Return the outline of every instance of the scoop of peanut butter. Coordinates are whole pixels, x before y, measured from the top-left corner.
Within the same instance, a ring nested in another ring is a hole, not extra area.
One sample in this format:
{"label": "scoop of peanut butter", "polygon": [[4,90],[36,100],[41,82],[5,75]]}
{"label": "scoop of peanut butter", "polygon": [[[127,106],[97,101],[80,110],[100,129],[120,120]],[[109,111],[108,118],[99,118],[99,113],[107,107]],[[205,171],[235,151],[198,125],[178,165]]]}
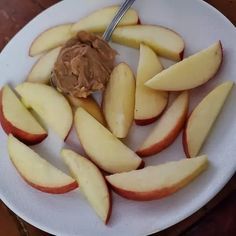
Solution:
{"label": "scoop of peanut butter", "polygon": [[66,93],[74,97],[86,97],[95,91],[104,89],[108,80],[109,80],[112,69],[113,70],[116,53],[107,43],[99,37],[90,33],[84,31],[80,31],[76,37],[68,41],[61,50],[58,57],[53,69],[52,76],[52,80],[53,84],[57,87],[60,92]]}

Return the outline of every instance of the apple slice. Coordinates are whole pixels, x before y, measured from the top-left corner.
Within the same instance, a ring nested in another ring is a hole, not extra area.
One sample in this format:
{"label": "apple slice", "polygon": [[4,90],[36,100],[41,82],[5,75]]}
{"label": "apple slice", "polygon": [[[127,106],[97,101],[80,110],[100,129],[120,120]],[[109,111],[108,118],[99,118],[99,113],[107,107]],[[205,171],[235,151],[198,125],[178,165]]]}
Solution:
{"label": "apple slice", "polygon": [[184,42],[181,36],[175,32],[170,29],[161,26],[147,25],[133,25],[129,26],[123,26],[117,27],[114,31],[112,35],[112,41],[118,43],[123,44],[130,47],[139,48],[140,44],[144,43],[149,46],[159,55],[174,60],[178,60],[176,61],[182,60],[183,56],[184,48]]}
{"label": "apple slice", "polygon": [[40,116],[47,126],[51,128],[64,140],[67,136],[71,128],[73,120],[72,110],[68,102],[64,96],[60,93],[50,86],[43,84],[26,82],[16,86],[16,90],[20,95],[25,103],[30,107]]}
{"label": "apple slice", "polygon": [[220,41],[219,41],[207,48],[199,52],[168,68],[155,76],[144,84],[152,89],[170,91],[180,91],[194,88],[199,86],[205,83],[214,76],[219,69],[222,62],[223,56],[222,47]]}
{"label": "apple slice", "polygon": [[126,146],[109,131],[87,112],[83,108],[79,107],[75,114],[75,125],[79,139],[85,151],[93,162],[99,167],[104,170],[110,173],[114,173],[127,171],[137,169],[143,165],[142,159],[138,157],[135,153]]}
{"label": "apple slice", "polygon": [[140,54],[137,72],[136,84],[135,103],[134,117],[137,125],[146,125],[154,122],[163,111],[167,105],[168,101],[168,93],[163,91],[158,91],[145,87],[144,83],[155,75],[163,70],[163,67],[160,62],[157,56],[153,50],[147,46],[141,43],[140,48]]}
{"label": "apple slice", "polygon": [[65,24],[61,25],[58,25],[48,29],[40,34],[32,43],[29,50],[29,55],[31,56],[35,56],[44,52],[62,45],[63,44],[71,38],[72,38],[71,28],[72,24]]}
{"label": "apple slice", "polygon": [[180,132],[184,125],[187,115],[188,110],[189,98],[188,92],[184,91],[174,101],[171,106],[167,109],[149,135],[136,153],[142,157],[153,155],[160,152],[171,144],[172,144]]}
{"label": "apple slice", "polygon": [[[85,31],[96,32],[101,32],[105,31],[105,30],[112,20],[115,15],[118,11],[119,10],[119,6],[111,6],[96,11],[81,19],[76,23],[72,25],[71,32],[76,33],[83,30]],[[119,25],[130,25],[137,24],[138,22],[138,16],[137,12],[133,9],[129,9],[125,14],[125,15],[119,23]]]}
{"label": "apple slice", "polygon": [[129,172],[114,174],[106,177],[107,181],[111,184],[112,188],[120,195],[128,199],[140,201],[146,201],[158,199],[165,197],[172,194],[176,192],[188,184],[194,179],[202,172],[205,170],[208,164],[207,156],[203,155],[195,158],[189,159],[183,159],[179,161],[172,162],[166,163],[159,165],[146,167],[140,170],[134,170]]}
{"label": "apple slice", "polygon": [[12,90],[7,85],[2,88],[0,95],[0,120],[2,127],[7,134],[11,133],[23,142],[27,144],[37,144],[43,140],[47,137],[47,133],[32,115],[25,107],[20,101]]}
{"label": "apple slice", "polygon": [[58,56],[61,49],[61,47],[56,47],[58,48],[53,49],[41,57],[35,64],[32,68],[27,78],[27,81],[32,82],[42,83],[47,84],[49,81],[53,68]]}
{"label": "apple slice", "polygon": [[128,65],[124,63],[121,63],[115,67],[111,74],[110,79],[104,92],[102,106],[104,115],[107,122],[109,128],[114,135],[119,138],[123,138],[127,136],[129,130],[132,124],[134,116],[135,90],[135,80],[132,71]]}
{"label": "apple slice", "polygon": [[78,107],[82,107],[83,108],[91,115],[103,125],[106,126],[106,122],[100,107],[93,97],[91,96],[90,96],[86,98],[76,98],[69,95],[68,94],[67,98],[71,105],[74,109],[75,111]]}
{"label": "apple slice", "polygon": [[70,150],[63,149],[61,153],[64,161],[69,168],[72,174],[79,184],[81,192],[85,195],[86,198],[97,214],[102,220],[106,224],[108,223],[111,213],[112,205],[110,192],[108,188],[105,180],[102,174],[98,168],[90,161],[86,158]]}
{"label": "apple slice", "polygon": [[208,135],[224,104],[226,99],[230,92],[232,88],[234,83],[232,81],[228,81],[218,86],[214,89],[198,104],[189,117],[183,134],[183,144],[185,153],[187,157],[194,157],[198,154]]}
{"label": "apple slice", "polygon": [[52,165],[41,157],[35,152],[24,144],[22,143],[10,134],[8,138],[8,150],[10,158],[12,162],[16,169],[24,180],[30,185],[35,188],[43,192],[51,193],[56,194],[60,194],[68,192],[78,187],[77,182],[72,178],[61,171]]}

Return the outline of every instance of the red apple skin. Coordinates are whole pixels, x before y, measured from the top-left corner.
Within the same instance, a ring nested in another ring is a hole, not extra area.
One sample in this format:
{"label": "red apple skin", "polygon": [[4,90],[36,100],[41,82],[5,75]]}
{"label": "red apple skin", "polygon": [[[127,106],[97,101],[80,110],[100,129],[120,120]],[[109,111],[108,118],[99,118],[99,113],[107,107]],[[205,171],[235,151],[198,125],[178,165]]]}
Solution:
{"label": "red apple skin", "polygon": [[172,193],[176,192],[179,188],[178,187],[168,188],[163,188],[163,189],[150,192],[138,192],[138,193],[122,189],[117,188],[113,186],[112,185],[112,189],[119,195],[125,198],[130,200],[141,201],[148,201],[160,199],[172,194]]}
{"label": "red apple skin", "polygon": [[203,86],[209,81],[214,78],[215,78],[216,74],[219,73],[220,70],[223,63],[224,57],[224,53],[222,43],[220,39],[219,41],[222,55],[220,64],[218,68],[215,72],[207,82],[195,88],[201,88],[199,87]]}
{"label": "red apple skin", "polygon": [[34,145],[39,143],[43,141],[48,135],[47,133],[43,134],[31,134],[19,129],[13,125],[4,117],[2,104],[2,89],[0,92],[0,122],[2,126],[2,127],[6,134],[10,134],[11,133],[17,138],[24,143],[28,145]]}
{"label": "red apple skin", "polygon": [[187,122],[184,129],[182,137],[182,141],[184,152],[187,158],[191,158],[189,152],[187,142],[187,132],[186,134],[187,126],[188,122]]}
{"label": "red apple skin", "polygon": [[[223,63],[224,57],[224,53],[222,44],[220,40],[219,41],[221,49],[222,56],[220,64],[218,68],[215,72],[211,77],[212,78],[208,78],[210,79],[204,83],[198,86],[191,89],[190,88],[190,92],[192,89],[196,89],[196,88],[198,89],[204,86],[205,86],[206,82],[207,84],[209,80],[210,81],[210,80],[215,78],[216,74],[219,73],[220,70]],[[174,90],[173,92],[175,92]],[[178,92],[177,90],[176,92]]]}
{"label": "red apple skin", "polygon": [[110,188],[109,189],[108,184],[105,178],[104,179],[105,183],[106,181],[108,191],[109,193],[109,207],[110,205],[109,210],[107,216],[107,217],[104,223],[107,224],[108,224],[108,222],[111,216],[112,212],[112,192]]}
{"label": "red apple skin", "polygon": [[[182,141],[184,152],[185,153],[187,158],[191,158],[191,157],[189,153],[187,142],[187,136],[186,129],[187,131],[188,120],[191,115],[193,111],[192,110],[187,119],[187,121],[185,125],[184,131],[183,132]],[[215,76],[219,71],[222,65],[224,57],[223,47],[221,42],[219,39],[222,55],[222,59],[218,69],[212,77],[211,79],[215,77]],[[198,86],[198,88],[205,85],[205,84]],[[208,79],[207,83],[209,81]]]}
{"label": "red apple skin", "polygon": [[[182,141],[184,152],[187,158],[191,158],[190,154],[189,153],[187,142],[187,134],[186,132],[188,124],[188,120],[191,115],[191,113],[194,111],[192,111],[188,117],[185,127],[183,132]],[[222,44],[220,40],[219,41],[221,49],[222,57],[221,62],[218,69],[215,73],[211,78],[211,79],[215,77],[215,76],[219,71],[222,65],[224,57],[224,53]],[[205,84],[198,86],[199,87],[203,86]],[[209,81],[208,79],[207,83]]]}
{"label": "red apple skin", "polygon": [[176,192],[185,186],[190,182],[197,176],[195,175],[191,176],[190,176],[182,181],[182,182],[177,184],[177,185],[169,187],[156,190],[148,192],[135,192],[123,189],[118,188],[112,185],[110,185],[113,190],[118,194],[123,197],[130,200],[141,201],[146,201],[157,200],[168,196]]}
{"label": "red apple skin", "polygon": [[[206,82],[202,84],[197,86],[190,89],[188,90],[197,89],[195,88],[200,88],[210,81],[210,80],[215,78],[216,74],[219,73],[220,70],[223,63],[224,57],[223,47],[221,41],[219,40],[220,45],[221,49],[222,56],[221,61],[218,68]],[[180,53],[180,57],[182,61],[184,59],[183,56],[184,50]],[[174,91],[174,90],[171,92],[181,92],[180,90]],[[182,91],[184,91],[183,89]]]}
{"label": "red apple skin", "polygon": [[[97,163],[92,162],[94,161],[90,159],[88,155],[85,155],[85,158],[89,159],[89,161],[90,161],[98,168],[101,173],[106,184],[109,195],[109,207],[110,205],[106,220],[103,222],[106,224],[108,224],[108,222],[112,213],[112,192],[110,188],[108,187],[109,185],[108,181],[106,180],[105,176],[111,174],[99,168],[96,164]],[[78,185],[77,187],[79,187],[79,182]]]}
{"label": "red apple skin", "polygon": [[137,169],[143,169],[145,167],[145,163],[146,162],[142,161]]}
{"label": "red apple skin", "polygon": [[154,122],[158,119],[159,115],[158,116],[148,119],[141,120],[135,119],[135,124],[141,126],[149,125],[150,124]]}
{"label": "red apple skin", "polygon": [[32,187],[42,192],[54,194],[61,194],[66,193],[75,189],[80,186],[79,185],[76,180],[75,181],[67,185],[60,187],[56,188],[40,186],[33,183],[27,180],[17,168],[13,162],[12,163],[17,171],[24,181]]}
{"label": "red apple skin", "polygon": [[53,188],[41,186],[39,186],[35,184],[30,182],[23,177],[22,177],[30,186],[38,190],[46,193],[57,194],[63,194],[71,191],[77,188],[78,187],[78,183],[75,181],[70,184],[57,188]]}
{"label": "red apple skin", "polygon": [[147,157],[156,154],[160,152],[166,148],[171,144],[172,144],[179,134],[185,124],[188,112],[188,103],[182,116],[180,120],[176,125],[174,128],[161,142],[153,144],[153,145],[148,147],[148,148],[136,151],[136,155],[137,154],[141,157]]}
{"label": "red apple skin", "polygon": [[[185,43],[184,41],[184,46],[182,51],[179,53],[179,60],[177,61],[179,61],[183,60],[184,56]],[[184,39],[183,38],[179,33],[178,33],[172,29],[168,28],[169,27],[164,27],[160,25],[160,26],[169,30],[180,36],[180,38]]]}
{"label": "red apple skin", "polygon": [[180,54],[179,57],[180,55],[180,61],[183,60],[184,56],[184,48],[183,50]]}
{"label": "red apple skin", "polygon": [[73,118],[72,125],[71,126],[66,137],[65,136],[64,141],[65,143],[70,134],[73,128],[74,120],[74,116]]}
{"label": "red apple skin", "polygon": [[[141,119],[134,119],[136,125],[143,126],[148,125],[158,120],[162,115],[165,111],[167,107],[168,103],[168,100],[164,108],[160,114],[159,114],[155,117],[154,117],[147,119],[139,120]],[[168,92],[168,98],[166,99],[169,99],[169,94]]]}

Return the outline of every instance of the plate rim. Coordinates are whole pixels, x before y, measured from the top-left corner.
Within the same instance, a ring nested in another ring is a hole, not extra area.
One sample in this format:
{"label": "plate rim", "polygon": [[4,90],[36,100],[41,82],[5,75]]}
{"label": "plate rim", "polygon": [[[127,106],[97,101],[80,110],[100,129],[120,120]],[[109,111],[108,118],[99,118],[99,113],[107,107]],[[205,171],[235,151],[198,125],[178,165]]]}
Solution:
{"label": "plate rim", "polygon": [[[186,213],[180,216],[182,217],[178,217],[176,223],[170,222],[161,228],[157,228],[148,232],[144,233],[147,234],[153,234],[159,232],[177,224],[189,217],[199,210],[199,209],[205,205],[219,193],[232,177],[235,174],[236,170],[236,165],[235,168],[231,170],[231,171],[225,178],[218,186],[218,188],[214,188],[214,190],[209,196],[208,194],[208,198],[204,198],[201,202],[198,202],[198,205],[195,205],[194,209],[184,212]],[[33,220],[24,214],[24,212],[18,211],[18,209],[9,202],[8,203],[7,197],[5,197],[2,193],[0,188],[0,199],[8,208],[25,221],[39,229],[51,234],[56,235],[62,235],[49,227],[41,224]],[[28,27],[28,25],[33,21],[38,19],[36,18],[40,18],[43,13],[44,15],[46,11],[58,5],[62,4],[66,0],[62,0],[45,9],[33,18],[13,36],[0,52],[0,58],[2,57],[1,54],[2,55],[11,43],[24,29]],[[232,22],[221,12],[213,6],[205,1],[203,0],[197,0],[199,4],[202,4],[209,9],[212,10],[219,16],[228,24],[235,30],[235,36],[236,34],[236,28]]]}

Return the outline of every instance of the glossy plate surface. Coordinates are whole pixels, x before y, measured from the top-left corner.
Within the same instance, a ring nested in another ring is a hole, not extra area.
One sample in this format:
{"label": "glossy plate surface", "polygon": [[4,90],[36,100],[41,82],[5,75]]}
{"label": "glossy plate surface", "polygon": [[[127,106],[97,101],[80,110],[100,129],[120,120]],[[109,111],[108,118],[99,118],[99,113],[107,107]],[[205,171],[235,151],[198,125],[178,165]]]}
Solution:
{"label": "glossy plate surface", "polygon": [[[179,192],[167,198],[150,202],[141,202],[129,201],[113,194],[113,210],[109,225],[105,226],[95,214],[78,190],[62,195],[52,195],[40,192],[29,187],[19,176],[9,160],[6,145],[7,137],[1,128],[0,131],[0,196],[6,205],[22,218],[35,226],[55,235],[84,235],[114,235],[145,235],[162,230],[184,219],[196,211],[217,194],[233,174],[236,168],[236,124],[235,120],[236,114],[236,93],[234,88],[201,153],[208,154],[210,161],[209,169],[195,181]],[[236,34],[234,26],[219,12],[204,2],[199,0],[192,1],[186,0],[153,0],[145,1],[137,0],[133,6],[139,13],[142,23],[163,25],[176,31],[182,35],[186,43],[185,57],[206,47],[220,39],[224,49],[224,59],[222,67],[217,76],[206,85],[191,92],[191,107],[195,104],[211,89],[216,85],[226,80],[236,80],[236,46],[235,42]],[[68,22],[75,22],[92,11],[110,5],[121,3],[121,1],[101,0],[65,0],[50,8],[35,18],[14,37],[1,53],[0,58],[0,68],[1,74],[0,87],[7,83],[15,85],[24,80],[37,58],[29,58],[28,53],[29,47],[34,38],[41,32],[50,27]],[[66,146],[51,131],[49,137],[41,144],[33,147],[44,157],[61,169],[67,171],[59,154],[61,147]],[[184,154],[180,136],[172,146],[158,155],[145,159],[146,165],[161,163],[168,161],[184,158]],[[126,61],[136,71],[139,54],[137,50],[113,44],[120,54],[118,60]],[[143,127],[138,127],[134,125],[127,140],[128,145],[135,149],[153,126]],[[69,137],[67,145],[79,151],[80,147],[74,132]],[[162,60],[165,66],[171,65],[170,61]]]}

